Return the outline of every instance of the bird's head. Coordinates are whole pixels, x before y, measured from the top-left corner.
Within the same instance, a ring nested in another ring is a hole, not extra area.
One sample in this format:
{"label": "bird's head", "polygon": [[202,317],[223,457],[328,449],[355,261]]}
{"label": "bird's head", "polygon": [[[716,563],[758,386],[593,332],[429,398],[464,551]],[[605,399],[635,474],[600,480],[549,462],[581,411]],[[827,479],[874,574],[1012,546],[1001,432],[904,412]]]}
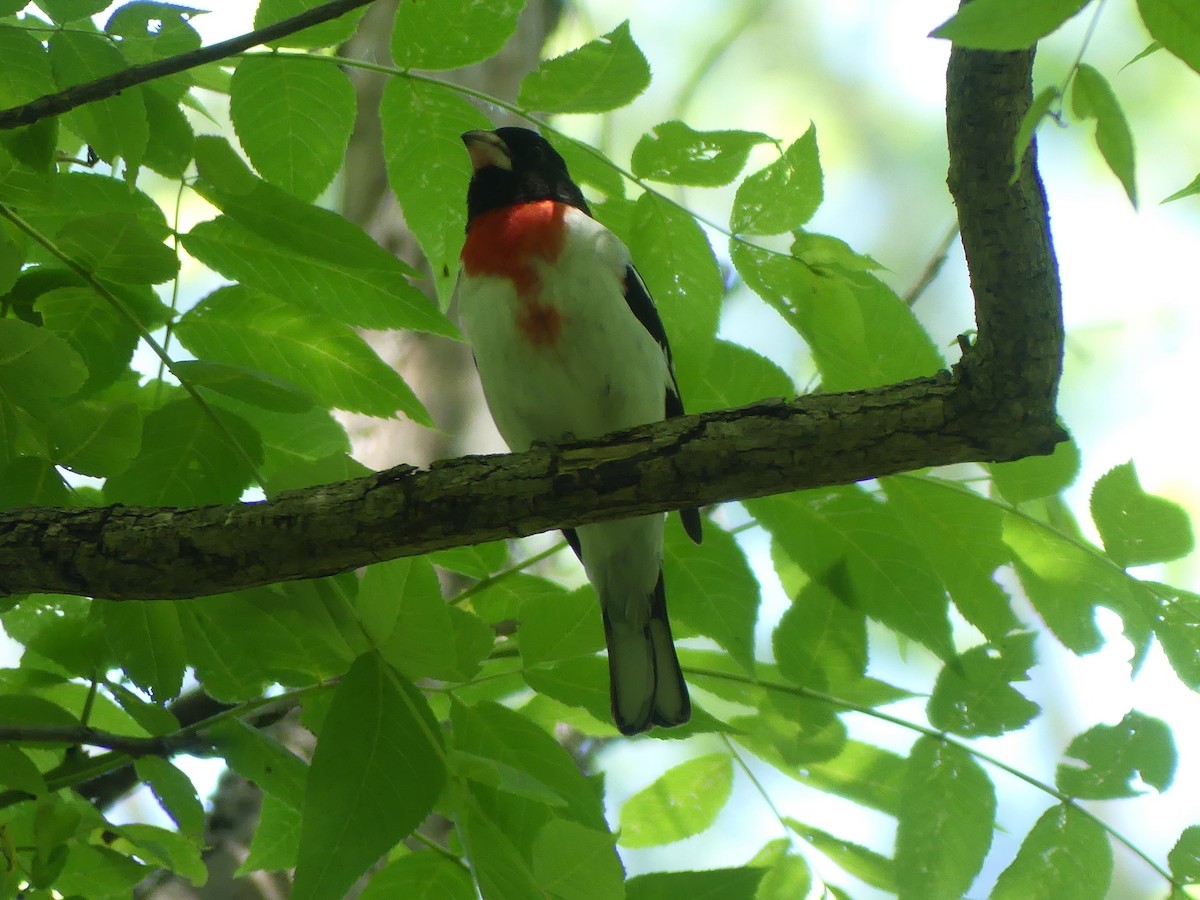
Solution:
{"label": "bird's head", "polygon": [[572,181],[562,156],[542,137],[531,130],[518,127],[502,127],[494,131],[476,130],[463,133],[462,139],[468,150],[474,171],[468,190],[468,213],[470,217],[495,209],[519,203],[553,200],[565,203],[588,212],[588,207],[578,186]]}

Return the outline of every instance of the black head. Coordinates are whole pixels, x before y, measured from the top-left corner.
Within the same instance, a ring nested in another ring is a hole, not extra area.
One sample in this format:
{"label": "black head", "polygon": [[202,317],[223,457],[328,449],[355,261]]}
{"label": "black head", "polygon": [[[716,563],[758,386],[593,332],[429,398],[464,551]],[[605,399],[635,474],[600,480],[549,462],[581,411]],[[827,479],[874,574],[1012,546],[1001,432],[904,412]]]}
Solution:
{"label": "black head", "polygon": [[544,138],[530,130],[517,127],[504,127],[491,131],[478,130],[464,133],[462,138],[470,155],[474,171],[468,190],[468,220],[490,210],[518,203],[545,200],[557,200],[588,212],[588,207],[579,188],[571,179],[564,160]]}

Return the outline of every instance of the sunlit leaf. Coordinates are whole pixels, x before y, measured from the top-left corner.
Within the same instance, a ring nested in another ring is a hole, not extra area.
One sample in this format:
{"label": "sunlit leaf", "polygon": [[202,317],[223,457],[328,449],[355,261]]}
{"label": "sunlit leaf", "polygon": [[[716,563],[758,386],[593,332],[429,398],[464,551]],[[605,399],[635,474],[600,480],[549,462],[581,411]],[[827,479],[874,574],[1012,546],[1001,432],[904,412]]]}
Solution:
{"label": "sunlit leaf", "polygon": [[736,234],[777,234],[797,229],[806,223],[816,211],[823,199],[823,178],[818,155],[815,126],[811,126],[805,135],[786,148],[779,159],[747,177],[737,190],[730,220],[730,229]]}
{"label": "sunlit leaf", "polygon": [[650,83],[650,70],[647,61],[633,39],[627,21],[609,33],[559,57],[542,62],[521,84],[518,102],[521,107],[547,113],[572,113],[603,112],[626,105],[643,92]]}
{"label": "sunlit leaf", "polygon": [[1091,512],[1108,554],[1121,566],[1133,566],[1173,560],[1185,555],[1194,548],[1194,538],[1189,516],[1183,507],[1164,498],[1148,494],[1142,489],[1133,463],[1129,462],[1112,469],[1096,482],[1091,495]]}
{"label": "sunlit leaf", "polygon": [[392,60],[397,67],[436,70],[457,68],[486,59],[496,54],[516,29],[518,17],[525,4],[525,0],[503,0],[481,4],[475,0],[410,0],[397,6],[391,45]]}
{"label": "sunlit leaf", "polygon": [[672,120],[656,126],[639,140],[633,151],[631,165],[634,174],[644,178],[668,183],[701,186],[717,186],[731,183],[745,166],[752,148],[758,144],[774,142],[769,136],[761,133],[731,130],[721,131],[695,131],[683,122]]}
{"label": "sunlit leaf", "polygon": [[713,823],[731,794],[733,777],[732,760],[728,754],[716,753],[690,760],[672,768],[653,783],[626,801],[621,810],[619,844],[631,848],[648,847],[671,843],[705,830]]}
{"label": "sunlit leaf", "polygon": [[993,50],[1019,50],[1030,46],[1057,29],[1061,24],[1079,12],[1091,0],[975,0],[970,4],[963,5],[955,15],[932,32],[931,36],[948,39],[966,47]]}
{"label": "sunlit leaf", "polygon": [[1136,796],[1144,792],[1134,783],[1140,781],[1161,792],[1168,788],[1173,778],[1177,761],[1177,756],[1170,728],[1167,723],[1134,710],[1129,713],[1115,726],[1097,724],[1073,739],[1063,754],[1069,761],[1058,766],[1056,782],[1060,790],[1073,797],[1084,799],[1109,799]]}
{"label": "sunlit leaf", "polygon": [[1106,894],[1112,875],[1112,852],[1108,837],[1094,819],[1079,810],[1067,805],[1058,805],[1050,808],[1040,817],[1022,843],[1015,859],[1001,874],[991,895],[992,900],[1093,900]]}
{"label": "sunlit leaf", "polygon": [[923,735],[915,744],[906,767],[896,834],[895,873],[901,896],[922,897],[963,897],[982,865],[991,843],[996,805],[995,789],[986,774],[965,749]]}
{"label": "sunlit leaf", "polygon": [[341,167],[355,118],[355,91],[341,69],[309,60],[248,55],[239,62],[230,83],[230,115],[239,140],[253,164],[266,180],[308,201],[321,194]]}

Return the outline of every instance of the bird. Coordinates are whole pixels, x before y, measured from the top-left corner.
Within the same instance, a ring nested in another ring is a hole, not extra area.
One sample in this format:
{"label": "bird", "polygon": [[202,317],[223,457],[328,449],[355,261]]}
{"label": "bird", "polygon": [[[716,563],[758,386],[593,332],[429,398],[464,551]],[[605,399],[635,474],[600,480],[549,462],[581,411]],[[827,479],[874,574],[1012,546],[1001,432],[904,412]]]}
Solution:
{"label": "bird", "polygon": [[[473,170],[467,191],[467,225],[455,295],[460,323],[470,344],[486,401],[499,433],[512,451],[592,437],[680,415],[684,412],[665,329],[623,241],[593,217],[562,156],[538,133],[519,126],[467,131],[462,136]],[[690,720],[691,703],[671,635],[662,571],[664,513],[569,528],[563,531],[598,596],[607,644],[612,717],[621,734],[636,735],[654,726],[674,727]],[[698,508],[680,511],[687,535],[698,544],[703,536]]]}

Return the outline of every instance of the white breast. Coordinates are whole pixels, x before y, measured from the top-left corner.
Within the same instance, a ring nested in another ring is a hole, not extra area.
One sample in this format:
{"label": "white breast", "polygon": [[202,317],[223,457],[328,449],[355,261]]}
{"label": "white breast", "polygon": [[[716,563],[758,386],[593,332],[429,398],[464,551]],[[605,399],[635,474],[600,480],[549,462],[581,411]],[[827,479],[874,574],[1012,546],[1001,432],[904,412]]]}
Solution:
{"label": "white breast", "polygon": [[[572,436],[581,440],[626,427],[661,420],[664,416],[664,397],[669,377],[665,353],[632,313],[623,295],[623,277],[630,255],[612,232],[574,208],[567,213],[568,237],[555,265],[538,264],[539,283],[533,290],[537,297],[522,299],[508,278],[488,276],[462,276],[457,296],[461,321],[471,343],[489,407],[502,436],[514,451],[526,450],[532,442],[553,442]],[[562,326],[556,341],[535,344],[518,325],[518,318],[529,299],[554,312]]]}

